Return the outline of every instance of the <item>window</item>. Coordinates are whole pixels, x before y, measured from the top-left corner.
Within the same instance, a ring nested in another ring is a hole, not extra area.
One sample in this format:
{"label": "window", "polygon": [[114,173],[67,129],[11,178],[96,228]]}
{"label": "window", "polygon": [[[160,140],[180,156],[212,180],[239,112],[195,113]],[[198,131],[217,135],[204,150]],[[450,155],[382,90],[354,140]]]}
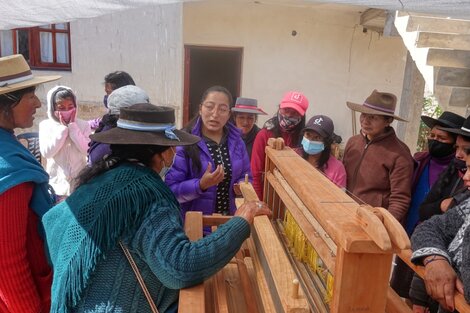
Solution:
{"label": "window", "polygon": [[61,24],[45,25],[43,26],[0,31],[0,56],[5,56],[18,53],[23,55],[33,69],[71,69],[70,54],[70,36],[69,23],[63,23]]}

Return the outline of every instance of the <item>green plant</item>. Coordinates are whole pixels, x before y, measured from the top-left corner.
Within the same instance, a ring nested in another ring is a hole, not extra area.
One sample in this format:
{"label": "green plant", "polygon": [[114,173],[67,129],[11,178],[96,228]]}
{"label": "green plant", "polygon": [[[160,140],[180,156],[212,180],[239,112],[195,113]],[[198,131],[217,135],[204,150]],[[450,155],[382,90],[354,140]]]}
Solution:
{"label": "green plant", "polygon": [[[435,118],[439,117],[443,111],[439,105],[437,101],[433,96],[423,98],[422,115],[429,116]],[[417,150],[418,152],[427,150],[427,141],[426,139],[430,130],[421,120],[418,132]]]}

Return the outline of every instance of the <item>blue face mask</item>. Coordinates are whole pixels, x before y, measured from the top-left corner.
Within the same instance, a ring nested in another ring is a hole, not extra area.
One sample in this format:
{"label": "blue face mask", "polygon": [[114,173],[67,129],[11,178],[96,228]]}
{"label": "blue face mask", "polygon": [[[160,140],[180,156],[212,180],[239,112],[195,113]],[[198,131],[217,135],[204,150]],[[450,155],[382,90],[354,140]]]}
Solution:
{"label": "blue face mask", "polygon": [[314,155],[320,153],[324,150],[324,143],[319,141],[311,141],[304,137],[303,136],[302,144],[303,148],[306,153],[310,155]]}
{"label": "blue face mask", "polygon": [[[163,166],[159,173],[159,175],[163,181],[166,175],[170,170],[175,161],[176,157],[176,152],[174,151],[173,150],[174,154],[173,159],[171,164],[168,166],[166,165],[164,160],[162,160]],[[172,150],[174,149],[172,148],[171,148]]]}

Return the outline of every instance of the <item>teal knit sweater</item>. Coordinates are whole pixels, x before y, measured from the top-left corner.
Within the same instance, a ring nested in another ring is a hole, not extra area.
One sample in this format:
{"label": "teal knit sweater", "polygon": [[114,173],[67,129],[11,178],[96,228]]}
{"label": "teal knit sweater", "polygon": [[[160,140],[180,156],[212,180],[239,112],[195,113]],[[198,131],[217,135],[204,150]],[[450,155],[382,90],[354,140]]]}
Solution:
{"label": "teal knit sweater", "polygon": [[120,238],[127,245],[160,312],[163,313],[177,301],[179,289],[198,284],[215,273],[231,260],[251,231],[249,224],[241,217],[234,217],[211,235],[195,242],[189,241],[183,230],[178,203],[175,198],[157,174],[147,168],[136,165],[126,164],[97,177],[87,184],[80,187],[67,200],[51,209],[43,218],[49,250],[54,269],[51,312],[150,312],[150,308],[144,295],[126,258],[117,244]]}

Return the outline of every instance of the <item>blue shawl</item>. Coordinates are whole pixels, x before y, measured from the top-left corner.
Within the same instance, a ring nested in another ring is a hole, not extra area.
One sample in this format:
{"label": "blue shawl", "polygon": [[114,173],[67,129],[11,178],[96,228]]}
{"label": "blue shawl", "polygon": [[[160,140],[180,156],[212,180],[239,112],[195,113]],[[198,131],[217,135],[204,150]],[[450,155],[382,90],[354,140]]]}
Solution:
{"label": "blue shawl", "polygon": [[0,194],[17,185],[27,182],[33,182],[35,185],[30,203],[30,208],[41,218],[52,206],[53,200],[49,192],[49,184],[48,186],[49,177],[41,165],[36,159],[16,138],[12,132],[0,128]]}

